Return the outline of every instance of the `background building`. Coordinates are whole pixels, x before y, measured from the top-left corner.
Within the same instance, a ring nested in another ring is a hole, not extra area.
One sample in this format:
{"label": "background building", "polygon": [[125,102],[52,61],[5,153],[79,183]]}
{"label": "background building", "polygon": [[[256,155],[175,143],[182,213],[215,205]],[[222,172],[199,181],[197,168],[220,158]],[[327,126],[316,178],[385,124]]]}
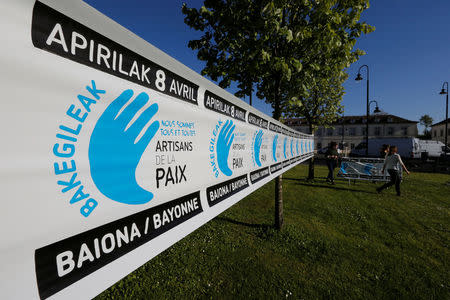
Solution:
{"label": "background building", "polygon": [[[444,136],[445,129],[445,125],[446,121],[444,120],[442,121],[431,125],[431,135],[433,140],[442,141],[440,142],[445,143],[445,134]],[[447,134],[447,140],[450,141],[450,118],[448,119],[449,123],[449,126]]]}
{"label": "background building", "polygon": [[[315,146],[316,150],[328,146],[330,142],[334,141],[340,144],[341,149],[345,148],[352,149],[356,147],[360,142],[365,142],[366,132],[366,116],[345,116],[340,118],[328,128],[321,126],[315,131]],[[399,137],[415,137],[418,135],[417,122],[409,120],[383,112],[371,114],[369,120],[369,139],[374,138]],[[285,124],[297,130],[305,133],[309,133],[309,127],[305,119],[297,118],[286,119]],[[341,146],[343,142],[344,147]]]}

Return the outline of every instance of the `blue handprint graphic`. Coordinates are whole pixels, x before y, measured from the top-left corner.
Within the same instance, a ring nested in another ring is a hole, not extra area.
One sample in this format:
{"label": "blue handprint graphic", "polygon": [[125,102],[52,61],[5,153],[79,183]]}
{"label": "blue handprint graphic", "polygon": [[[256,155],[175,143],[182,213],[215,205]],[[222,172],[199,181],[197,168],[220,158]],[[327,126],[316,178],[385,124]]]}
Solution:
{"label": "blue handprint graphic", "polygon": [[232,144],[234,137],[234,132],[235,126],[232,121],[227,120],[225,124],[222,128],[218,136],[217,144],[216,148],[218,164],[220,171],[227,176],[231,176],[232,172],[228,165],[228,159],[230,148]]}
{"label": "blue handprint graphic", "polygon": [[276,154],[277,146],[278,139],[278,135],[275,135],[274,139],[273,140],[272,150],[273,158],[274,161],[277,162]]}
{"label": "blue handprint graphic", "polygon": [[291,139],[290,147],[291,157],[295,156],[294,155],[293,148],[293,139]]}
{"label": "blue handprint graphic", "polygon": [[254,155],[255,163],[259,166],[261,166],[260,155],[261,146],[262,142],[263,131],[261,130],[259,130],[256,135],[254,143]]}
{"label": "blue handprint graphic", "polygon": [[303,156],[304,152],[304,142],[303,139],[300,143],[301,149],[301,153]]}
{"label": "blue handprint graphic", "polygon": [[366,164],[364,167],[364,172],[368,175],[372,175],[372,174],[371,170],[375,167],[374,166],[373,164]]}
{"label": "blue handprint graphic", "polygon": [[285,137],[283,147],[284,157],[286,160],[287,156],[287,137]]}
{"label": "blue handprint graphic", "polygon": [[155,135],[159,128],[159,122],[155,121],[147,128],[140,139],[136,140],[138,136],[147,124],[154,116],[158,110],[158,105],[155,103],[149,107],[127,128],[127,126],[139,110],[148,102],[149,96],[145,93],[140,93],[119,115],[119,112],[126,103],[133,97],[133,90],[125,90],[122,94],[111,103],[103,113],[97,122],[90,139],[89,150],[89,158],[91,174],[93,180],[99,191],[107,197],[118,202],[128,204],[145,204],[153,198],[152,193],[140,187],[137,183],[135,174],[137,166],[145,149]]}
{"label": "blue handprint graphic", "polygon": [[300,141],[296,140],[296,151],[297,157],[299,154],[299,142]]}

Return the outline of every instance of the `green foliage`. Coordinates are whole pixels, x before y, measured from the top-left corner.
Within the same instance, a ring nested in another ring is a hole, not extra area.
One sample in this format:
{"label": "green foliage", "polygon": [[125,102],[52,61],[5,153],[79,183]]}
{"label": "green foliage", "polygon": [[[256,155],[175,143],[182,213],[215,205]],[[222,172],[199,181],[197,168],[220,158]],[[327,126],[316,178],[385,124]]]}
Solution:
{"label": "green foliage", "polygon": [[422,116],[421,117],[419,121],[420,125],[424,126],[424,137],[428,139],[431,139],[431,130],[429,130],[429,127],[432,125],[433,121],[432,117],[427,114],[426,114]]}
{"label": "green foliage", "polygon": [[296,101],[291,102],[291,108],[288,114],[293,117],[300,117],[306,119],[310,127],[310,131],[313,133],[318,126],[328,126],[336,120],[339,114],[343,113],[343,108],[341,104],[341,101],[344,94],[344,89],[342,85],[345,80],[346,76],[338,77],[334,76],[327,80],[317,80],[313,89],[304,94],[306,95],[298,99],[294,98]]}
{"label": "green foliage", "polygon": [[[331,186],[321,181],[310,183],[303,179],[307,174],[307,167],[301,165],[285,173],[283,181],[285,220],[286,225],[283,231],[273,230],[273,181],[253,193],[128,276],[100,295],[98,299],[337,299],[450,299],[449,249],[450,233],[449,175],[425,173],[415,173],[405,178],[402,184],[402,197],[397,198],[392,188],[381,194],[375,193],[375,187],[380,185],[369,182],[360,182],[349,186],[346,181],[338,181],[336,186]],[[318,176],[325,178],[328,171],[324,166],[316,166]]]}
{"label": "green foliage", "polygon": [[202,74],[210,76],[214,80],[220,79],[219,86],[228,87],[232,81],[238,81],[238,95],[249,94],[255,82],[258,97],[271,104],[274,109],[274,117],[278,119],[294,105],[299,105],[316,90],[333,77],[339,79],[343,78],[344,70],[364,52],[352,49],[361,33],[370,33],[374,28],[363,22],[359,22],[360,15],[368,6],[368,0],[325,0],[321,1],[299,0],[205,0],[203,7],[199,9],[189,8],[184,4],[182,10],[185,15],[185,23],[191,27],[205,33],[200,39],[189,42],[189,47],[198,51],[198,58],[207,62]]}
{"label": "green foliage", "polygon": [[427,129],[431,126],[433,122],[433,118],[427,114],[426,114],[422,116],[421,117],[419,121],[422,126],[425,126],[426,130]]}
{"label": "green foliage", "polygon": [[258,9],[258,5],[249,0],[233,1],[210,1],[206,0],[200,9],[189,8],[183,3],[182,12],[186,15],[185,23],[189,26],[197,30],[203,31],[204,35],[198,40],[191,40],[188,45],[192,50],[198,50],[197,56],[201,60],[206,62],[206,67],[202,70],[202,75],[206,75],[216,81],[219,80],[219,86],[226,88],[234,81],[238,82],[239,91],[235,94],[240,97],[245,95],[249,95],[253,89],[253,83],[257,81],[256,75],[258,63],[267,58],[266,54],[256,50],[253,45],[258,39],[257,34],[251,30],[252,24],[259,21],[253,12]]}

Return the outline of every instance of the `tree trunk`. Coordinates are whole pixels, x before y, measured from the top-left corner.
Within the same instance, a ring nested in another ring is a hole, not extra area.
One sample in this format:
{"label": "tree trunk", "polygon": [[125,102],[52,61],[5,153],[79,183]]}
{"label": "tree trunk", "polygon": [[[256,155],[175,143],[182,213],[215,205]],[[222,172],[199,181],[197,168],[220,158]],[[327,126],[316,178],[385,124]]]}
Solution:
{"label": "tree trunk", "polygon": [[[283,204],[282,181],[282,175],[275,178],[275,227],[277,230],[281,230],[283,226],[284,221],[283,214]],[[275,120],[279,121],[281,117],[281,80],[279,77],[277,80],[277,87],[275,96],[274,111],[273,115]]]}
{"label": "tree trunk", "polygon": [[314,180],[315,176],[314,175],[314,157],[312,157],[309,162],[308,176],[308,180]]}
{"label": "tree trunk", "polygon": [[[308,176],[308,180],[314,180],[315,177],[314,172],[314,156],[310,159],[309,163]],[[311,123],[309,123],[309,130],[311,134],[314,134],[313,129],[313,127]]]}
{"label": "tree trunk", "polygon": [[282,175],[281,175],[275,178],[275,227],[277,230],[281,230],[284,222],[283,213],[283,207],[282,186]]}

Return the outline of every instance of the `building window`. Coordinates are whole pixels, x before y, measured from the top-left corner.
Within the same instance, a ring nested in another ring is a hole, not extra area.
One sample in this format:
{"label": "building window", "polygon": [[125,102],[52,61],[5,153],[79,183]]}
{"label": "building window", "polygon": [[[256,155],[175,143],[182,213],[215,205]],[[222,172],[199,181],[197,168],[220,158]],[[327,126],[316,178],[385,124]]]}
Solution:
{"label": "building window", "polygon": [[333,134],[333,129],[332,128],[328,128],[327,131],[327,136],[332,136]]}
{"label": "building window", "polygon": [[381,134],[381,127],[375,127],[374,130],[374,135],[376,136],[380,136]]}
{"label": "building window", "polygon": [[366,127],[361,127],[361,135],[366,135]]}
{"label": "building window", "polygon": [[401,128],[402,134],[402,135],[406,136],[408,134],[407,127],[403,127]]}
{"label": "building window", "polygon": [[339,127],[338,130],[338,135],[343,135],[344,133],[343,127]]}
{"label": "building window", "polygon": [[393,121],[393,118],[391,117],[390,117],[386,120],[390,123],[394,122]]}
{"label": "building window", "polygon": [[388,127],[387,130],[387,135],[392,136],[394,133],[394,128],[392,127]]}
{"label": "building window", "polygon": [[349,135],[351,136],[355,136],[356,134],[356,128],[349,128]]}

